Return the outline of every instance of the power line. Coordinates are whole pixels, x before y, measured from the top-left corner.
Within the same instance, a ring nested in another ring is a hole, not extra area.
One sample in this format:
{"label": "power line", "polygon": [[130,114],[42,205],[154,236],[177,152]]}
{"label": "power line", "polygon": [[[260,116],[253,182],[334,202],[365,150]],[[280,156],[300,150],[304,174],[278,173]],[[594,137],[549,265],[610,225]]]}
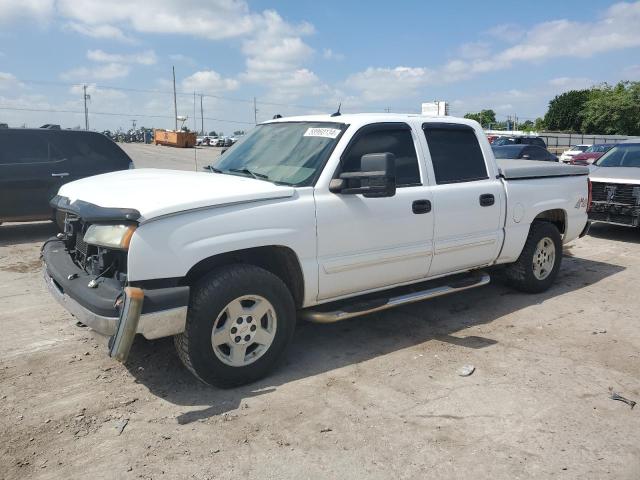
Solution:
{"label": "power line", "polygon": [[[84,114],[84,112],[79,110],[71,110],[47,108],[11,107],[0,105],[0,110],[15,111],[41,112],[56,113]],[[98,111],[92,111],[91,114],[94,115],[113,116],[120,117],[132,117],[155,118],[171,119],[173,117],[169,114],[163,115],[158,115],[134,113],[101,112]],[[232,120],[208,117],[202,117],[206,120],[240,124],[253,125],[255,122],[248,121]]]}

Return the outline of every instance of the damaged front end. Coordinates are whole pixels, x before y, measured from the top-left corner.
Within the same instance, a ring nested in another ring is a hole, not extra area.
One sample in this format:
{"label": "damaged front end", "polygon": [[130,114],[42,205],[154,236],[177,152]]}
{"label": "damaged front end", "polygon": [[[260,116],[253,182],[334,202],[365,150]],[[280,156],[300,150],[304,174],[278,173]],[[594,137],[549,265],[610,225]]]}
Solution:
{"label": "damaged front end", "polygon": [[110,355],[122,362],[126,361],[130,349],[137,332],[150,339],[174,335],[184,331],[189,294],[189,286],[180,285],[177,280],[164,282],[153,279],[154,285],[163,284],[167,288],[146,288],[146,282],[137,282],[134,286],[128,281],[127,274],[128,247],[137,227],[140,214],[136,210],[105,208],[80,201],[70,203],[67,198],[56,196],[50,204],[64,217],[64,231],[56,237],[46,241],[42,249],[45,282],[50,292],[77,320],[102,334],[110,336]]}

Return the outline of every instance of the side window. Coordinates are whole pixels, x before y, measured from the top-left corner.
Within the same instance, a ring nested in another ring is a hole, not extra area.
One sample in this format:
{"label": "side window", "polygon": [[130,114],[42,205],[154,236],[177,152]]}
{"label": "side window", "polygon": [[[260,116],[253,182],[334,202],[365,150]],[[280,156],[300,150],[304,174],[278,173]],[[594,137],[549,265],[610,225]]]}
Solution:
{"label": "side window", "polygon": [[540,148],[536,146],[530,146],[526,148],[525,147],[523,154],[529,155],[529,159],[534,160],[546,160],[547,158],[546,152]]}
{"label": "side window", "polygon": [[342,158],[341,172],[355,172],[360,171],[360,160],[363,155],[371,153],[394,153],[396,160],[396,182],[398,187],[421,185],[417,155],[410,130],[390,127],[389,129],[379,129],[357,135],[355,142],[351,144],[347,152]]}
{"label": "side window", "polygon": [[423,127],[430,153],[437,184],[444,184],[480,180],[488,178],[485,161],[477,138],[473,129],[465,125],[453,124],[425,123]]}
{"label": "side window", "polygon": [[27,132],[10,132],[3,134],[0,138],[2,146],[0,150],[0,164],[19,164],[42,163],[49,161],[48,143],[37,135],[31,134]]}

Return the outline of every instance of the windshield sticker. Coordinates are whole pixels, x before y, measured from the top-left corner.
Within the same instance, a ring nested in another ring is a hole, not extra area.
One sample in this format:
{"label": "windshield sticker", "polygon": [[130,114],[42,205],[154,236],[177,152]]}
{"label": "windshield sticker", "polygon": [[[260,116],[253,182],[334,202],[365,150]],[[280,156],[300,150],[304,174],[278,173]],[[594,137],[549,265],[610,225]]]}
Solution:
{"label": "windshield sticker", "polygon": [[339,135],[341,131],[339,129],[329,128],[308,128],[304,135],[306,137],[321,137],[335,139]]}

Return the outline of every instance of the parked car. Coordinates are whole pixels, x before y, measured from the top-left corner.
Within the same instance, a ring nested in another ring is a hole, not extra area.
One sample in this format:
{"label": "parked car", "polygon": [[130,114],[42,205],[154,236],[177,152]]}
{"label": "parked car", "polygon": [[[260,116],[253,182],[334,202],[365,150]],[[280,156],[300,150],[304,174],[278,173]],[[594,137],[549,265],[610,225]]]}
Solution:
{"label": "parked car", "polygon": [[545,142],[541,137],[529,136],[502,136],[497,138],[492,142],[492,146],[501,146],[518,144],[522,144],[535,145],[543,148],[547,147]]}
{"label": "parked car", "polygon": [[592,165],[590,174],[592,189],[592,202],[588,217],[593,221],[636,227],[640,226],[640,139],[626,141],[615,145]]}
{"label": "parked car", "polygon": [[582,153],[588,149],[592,144],[580,144],[578,145],[573,145],[567,150],[562,153],[559,159],[561,162],[568,163],[573,157]]}
{"label": "parked car", "polygon": [[80,131],[49,129],[0,129],[0,222],[15,222],[53,219],[53,210],[49,203],[62,185],[75,180],[94,175],[132,168],[133,163],[126,153],[112,141],[100,133]]}
{"label": "parked car", "polygon": [[558,162],[558,157],[554,155],[544,148],[534,145],[520,144],[516,145],[492,146],[493,153],[497,159],[510,159],[533,160]]}
{"label": "parked car", "polygon": [[588,148],[582,153],[576,155],[571,159],[569,163],[573,165],[588,165],[592,164],[601,157],[613,147],[616,145],[614,144],[594,144]]}
{"label": "parked car", "polygon": [[251,382],[265,376],[282,358],[293,337],[297,317],[320,323],[329,323],[486,284],[491,278],[482,268],[502,264],[511,286],[527,292],[543,292],[553,284],[561,265],[563,245],[587,232],[588,169],[547,162],[496,160],[479,124],[466,118],[363,114],[359,115],[291,117],[262,123],[215,161],[213,173],[147,169],[112,173],[63,185],[52,204],[66,214],[64,239],[51,239],[44,245],[45,279],[51,294],[81,322],[110,337],[110,356],[125,362],[136,332],[150,339],[175,335],[177,351],[185,366],[204,382],[227,387]]}

